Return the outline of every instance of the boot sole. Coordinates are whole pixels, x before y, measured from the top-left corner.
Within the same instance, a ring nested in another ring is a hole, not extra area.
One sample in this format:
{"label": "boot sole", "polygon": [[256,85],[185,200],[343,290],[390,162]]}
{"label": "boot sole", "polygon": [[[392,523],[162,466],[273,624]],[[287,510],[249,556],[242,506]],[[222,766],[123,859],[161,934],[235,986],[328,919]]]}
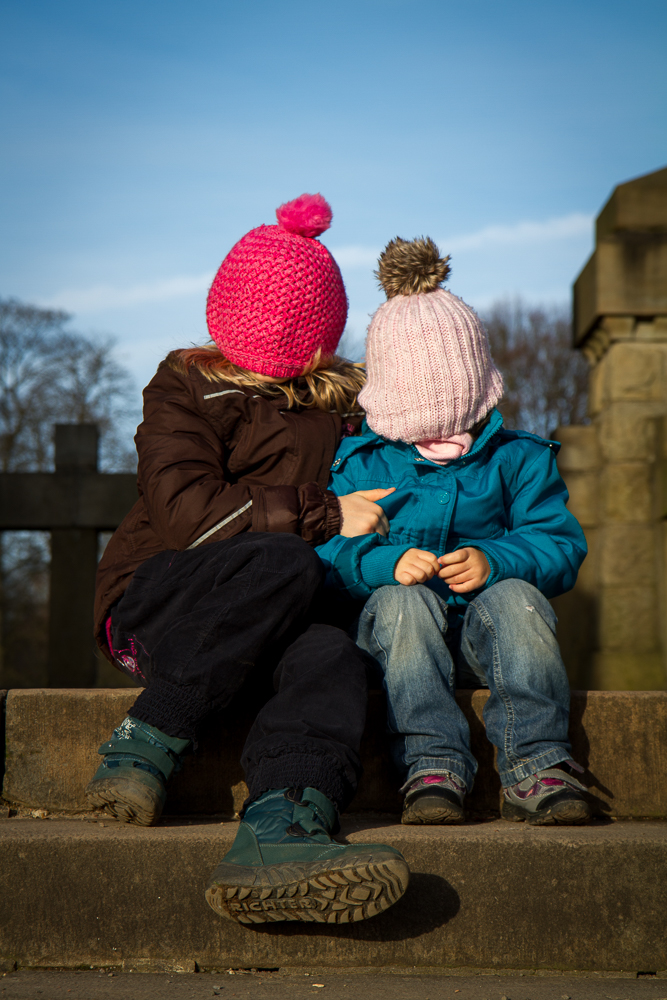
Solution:
{"label": "boot sole", "polygon": [[94,808],[101,809],[121,822],[147,827],[155,825],[161,817],[163,805],[158,795],[144,784],[121,777],[111,777],[93,780],[85,787],[86,798]]}
{"label": "boot sole", "polygon": [[547,810],[537,813],[532,813],[525,809],[507,801],[503,802],[501,812],[502,819],[514,822],[526,821],[529,825],[541,826],[552,825],[583,825],[589,822],[592,817],[592,810],[588,802],[583,799],[569,799],[558,803]]}
{"label": "boot sole", "polygon": [[449,825],[462,824],[466,821],[463,806],[448,802],[439,797],[429,798],[424,797],[411,805],[406,807],[402,814],[401,823],[407,825]]}
{"label": "boot sole", "polygon": [[246,925],[283,921],[293,921],[343,924],[364,920],[383,912],[396,902],[406,891],[409,879],[409,867],[402,858],[393,857],[383,860],[371,855],[351,859],[348,863],[334,867],[318,862],[300,864],[286,863],[256,868],[222,863],[214,873],[205,894],[208,903],[216,913]]}

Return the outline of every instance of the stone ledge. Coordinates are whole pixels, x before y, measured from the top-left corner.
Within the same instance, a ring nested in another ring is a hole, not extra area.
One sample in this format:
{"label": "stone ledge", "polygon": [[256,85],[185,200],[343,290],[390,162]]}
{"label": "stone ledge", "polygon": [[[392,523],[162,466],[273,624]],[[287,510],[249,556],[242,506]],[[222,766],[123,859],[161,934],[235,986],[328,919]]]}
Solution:
{"label": "stone ledge", "polygon": [[0,895],[3,900],[0,957],[19,966],[140,967],[152,963],[206,968],[351,967],[423,967],[628,972],[667,968],[667,823],[599,822],[584,828],[534,828],[497,821],[456,827],[403,827],[360,816],[346,821],[343,830],[350,842],[385,842],[403,851],[414,873],[406,897],[385,914],[363,923],[335,928],[295,924],[247,928],[219,919],[206,905],[202,891],[208,875],[232,842],[237,824],[172,820],[152,830],[84,820],[5,820],[0,823]]}
{"label": "stone ledge", "polygon": [[[122,689],[10,690],[6,707],[6,769],[3,788],[4,800],[24,807],[76,813],[89,810],[82,790],[98,766],[97,748],[110,734],[136,698],[134,690]],[[572,694],[570,731],[575,759],[587,767],[586,782],[591,789],[599,813],[622,818],[667,818],[667,692],[579,692]],[[253,716],[251,707],[242,705],[212,717],[197,756],[187,758],[182,772],[174,778],[167,805],[167,813],[234,815],[248,793],[239,762],[243,742]],[[397,792],[398,782],[390,763],[384,727],[385,712],[382,693],[372,690],[362,756],[365,772],[351,810],[399,813],[401,803]],[[500,782],[494,762],[495,750],[485,737],[483,714],[487,691],[458,691],[457,699],[470,724],[472,748],[480,766],[468,807],[481,816],[499,810]]]}

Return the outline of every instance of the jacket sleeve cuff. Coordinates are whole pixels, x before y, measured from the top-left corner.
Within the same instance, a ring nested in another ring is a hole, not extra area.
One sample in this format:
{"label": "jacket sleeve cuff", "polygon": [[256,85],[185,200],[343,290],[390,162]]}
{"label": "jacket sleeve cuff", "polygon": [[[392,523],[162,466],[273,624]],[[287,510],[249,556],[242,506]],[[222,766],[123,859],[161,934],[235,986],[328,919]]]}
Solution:
{"label": "jacket sleeve cuff", "polygon": [[342,522],[342,517],[339,499],[332,491],[326,490],[323,494],[326,507],[325,526],[325,531],[324,542],[328,541],[335,536],[339,534]]}
{"label": "jacket sleeve cuff", "polygon": [[360,560],[361,575],[364,582],[372,589],[376,589],[382,586],[398,584],[394,577],[394,571],[397,563],[401,556],[413,546],[409,545],[399,546],[388,544],[375,547],[363,555]]}
{"label": "jacket sleeve cuff", "polygon": [[297,490],[292,486],[271,486],[259,488],[253,491],[253,507],[252,532],[274,532],[299,534],[299,508]]}
{"label": "jacket sleeve cuff", "polygon": [[330,491],[321,489],[317,483],[310,482],[298,487],[299,519],[299,532],[304,540],[312,545],[319,545],[324,543],[339,533],[341,519],[340,514],[340,508],[337,497]]}

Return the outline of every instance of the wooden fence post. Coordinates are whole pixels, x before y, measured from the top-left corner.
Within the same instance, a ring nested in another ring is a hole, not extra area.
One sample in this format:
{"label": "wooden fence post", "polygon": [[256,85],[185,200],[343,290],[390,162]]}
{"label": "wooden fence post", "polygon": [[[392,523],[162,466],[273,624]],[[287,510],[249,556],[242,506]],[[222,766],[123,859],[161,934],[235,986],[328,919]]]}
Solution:
{"label": "wooden fence post", "polygon": [[96,677],[96,656],[93,635],[93,608],[98,549],[98,531],[114,531],[137,500],[137,481],[135,473],[106,474],[97,472],[98,430],[93,423],[55,426],[55,473],[0,473],[0,531],[51,531],[51,574],[47,670],[49,686],[70,687],[85,687],[94,685]]}
{"label": "wooden fence post", "polygon": [[[91,527],[68,528],[59,527],[51,530],[51,560],[47,673],[49,687],[91,687],[95,684],[96,666],[95,645],[93,637],[93,606],[98,550],[98,531]],[[55,476],[66,475],[73,485],[84,476],[97,472],[99,432],[95,424],[55,425]]]}

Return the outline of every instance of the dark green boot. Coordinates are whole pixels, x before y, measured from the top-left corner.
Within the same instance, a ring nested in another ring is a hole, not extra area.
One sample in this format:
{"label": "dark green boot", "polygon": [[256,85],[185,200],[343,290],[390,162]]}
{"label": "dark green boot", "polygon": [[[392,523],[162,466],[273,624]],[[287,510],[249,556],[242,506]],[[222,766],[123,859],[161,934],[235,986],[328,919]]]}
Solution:
{"label": "dark green boot", "polygon": [[113,733],[111,739],[103,744],[97,752],[105,756],[96,773],[85,789],[86,796],[93,807],[104,809],[120,821],[143,826],[152,826],[159,820],[166,798],[166,783],[174,772],[181,768],[181,755],[191,746],[190,741],[167,736],[158,729],[128,716]]}
{"label": "dark green boot", "polygon": [[401,853],[391,847],[377,844],[340,845],[330,835],[337,822],[336,809],[329,799],[314,788],[270,790],[247,807],[233,845],[212,875],[206,890],[206,900],[216,912],[245,924],[290,920],[336,924],[363,920],[385,910],[402,896],[408,886],[409,868]]}

